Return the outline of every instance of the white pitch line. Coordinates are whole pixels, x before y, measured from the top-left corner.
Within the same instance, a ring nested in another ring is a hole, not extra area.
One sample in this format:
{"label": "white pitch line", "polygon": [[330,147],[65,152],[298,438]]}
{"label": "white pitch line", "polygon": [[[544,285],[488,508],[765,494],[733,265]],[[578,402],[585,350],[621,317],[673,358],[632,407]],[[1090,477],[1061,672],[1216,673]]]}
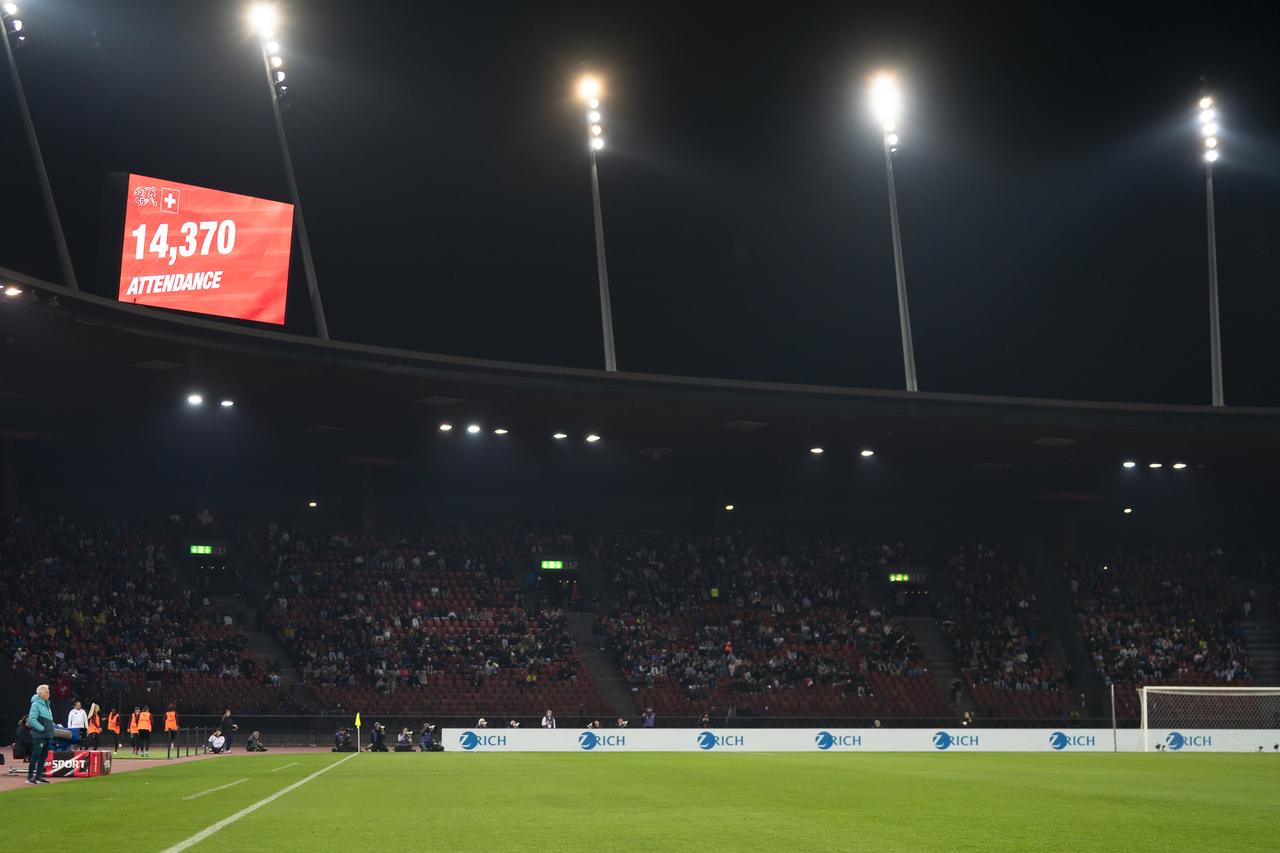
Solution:
{"label": "white pitch line", "polygon": [[264,806],[269,804],[285,794],[301,786],[350,759],[356,757],[357,753],[352,753],[343,758],[259,801],[215,823],[182,841],[166,849],[161,853],[176,853],[189,848],[215,833]]}
{"label": "white pitch line", "polygon": [[277,772],[280,770],[286,769],[289,767],[295,766],[300,762],[294,762],[275,768],[274,768],[269,772]]}
{"label": "white pitch line", "polygon": [[226,784],[190,795],[182,798],[185,800],[190,800],[204,796],[239,784],[249,780],[246,777]]}

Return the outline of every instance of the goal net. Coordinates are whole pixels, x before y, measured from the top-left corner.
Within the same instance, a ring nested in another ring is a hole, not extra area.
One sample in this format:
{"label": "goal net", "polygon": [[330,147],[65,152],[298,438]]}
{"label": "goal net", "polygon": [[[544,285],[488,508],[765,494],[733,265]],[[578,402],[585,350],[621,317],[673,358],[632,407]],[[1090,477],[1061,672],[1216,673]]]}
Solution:
{"label": "goal net", "polygon": [[1144,750],[1192,751],[1204,748],[1224,750],[1280,752],[1280,688],[1250,687],[1189,687],[1160,686],[1140,688],[1142,741]]}

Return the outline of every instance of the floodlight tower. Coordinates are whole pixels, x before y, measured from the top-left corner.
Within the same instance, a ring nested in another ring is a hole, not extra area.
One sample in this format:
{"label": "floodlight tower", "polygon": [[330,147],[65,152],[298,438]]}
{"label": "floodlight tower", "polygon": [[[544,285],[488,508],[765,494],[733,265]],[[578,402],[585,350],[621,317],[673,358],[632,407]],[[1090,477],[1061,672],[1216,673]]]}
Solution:
{"label": "floodlight tower", "polygon": [[598,78],[588,75],[579,79],[578,94],[587,106],[586,118],[592,192],[594,224],[605,364],[606,372],[617,372],[617,366],[613,330],[599,185],[597,155],[604,147],[604,140],[601,109],[602,86]]}
{"label": "floodlight tower", "polygon": [[906,390],[910,392],[918,391],[915,362],[905,278],[893,167],[893,161],[899,145],[898,125],[902,104],[901,90],[894,75],[887,72],[881,72],[872,79],[869,91],[869,102],[872,114],[882,130],[887,179],[892,238],[900,320]]}
{"label": "floodlight tower", "polygon": [[300,247],[317,336],[323,340],[329,340],[329,334],[317,280],[293,166],[281,113],[288,107],[286,77],[280,43],[275,39],[280,15],[271,3],[255,3],[249,10],[249,23],[259,40],[273,111],[277,134],[295,218]]}
{"label": "floodlight tower", "polygon": [[44,161],[27,102],[14,55],[15,51],[23,46],[27,37],[23,21],[19,16],[19,7],[9,0],[4,0],[0,5],[0,27],[3,31],[4,50],[29,146],[31,150],[48,220],[54,239],[64,284],[73,290],[79,289],[59,215],[56,207]]}
{"label": "floodlight tower", "polygon": [[1216,236],[1213,185],[1213,164],[1220,158],[1219,137],[1220,129],[1217,110],[1212,96],[1205,94],[1198,100],[1200,133],[1202,138],[1206,194],[1210,331],[1212,406],[1219,407],[1224,405],[1216,251]]}

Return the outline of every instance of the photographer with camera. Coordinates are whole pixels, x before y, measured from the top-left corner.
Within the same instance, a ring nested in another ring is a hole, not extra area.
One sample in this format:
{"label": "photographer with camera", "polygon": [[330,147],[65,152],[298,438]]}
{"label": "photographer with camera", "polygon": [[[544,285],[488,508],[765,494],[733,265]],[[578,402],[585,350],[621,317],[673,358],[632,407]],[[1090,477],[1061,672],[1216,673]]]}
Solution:
{"label": "photographer with camera", "polygon": [[269,749],[263,744],[260,732],[255,730],[246,741],[245,748],[246,752],[265,752]]}
{"label": "photographer with camera", "polygon": [[401,732],[397,736],[397,740],[394,751],[399,752],[413,752],[412,745],[413,733],[407,726],[402,728]]}
{"label": "photographer with camera", "polygon": [[355,748],[351,736],[349,729],[344,727],[337,730],[334,737],[334,743],[333,752],[354,752]]}
{"label": "photographer with camera", "polygon": [[229,751],[228,741],[224,736],[221,729],[216,729],[209,737],[207,741],[209,751],[215,754],[220,754]]}
{"label": "photographer with camera", "polygon": [[368,752],[388,752],[385,740],[385,725],[379,722],[372,727],[371,738],[371,742],[368,748]]}

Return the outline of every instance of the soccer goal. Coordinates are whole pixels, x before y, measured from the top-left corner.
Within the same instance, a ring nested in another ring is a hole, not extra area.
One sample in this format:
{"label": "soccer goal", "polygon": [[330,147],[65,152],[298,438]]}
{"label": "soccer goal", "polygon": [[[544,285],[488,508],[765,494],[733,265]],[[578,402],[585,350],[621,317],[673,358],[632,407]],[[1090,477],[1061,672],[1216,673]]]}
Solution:
{"label": "soccer goal", "polygon": [[1220,747],[1244,751],[1261,747],[1268,752],[1280,752],[1280,687],[1147,686],[1139,689],[1143,751],[1160,750],[1181,751],[1185,747],[1210,746],[1214,737],[1223,742]]}

